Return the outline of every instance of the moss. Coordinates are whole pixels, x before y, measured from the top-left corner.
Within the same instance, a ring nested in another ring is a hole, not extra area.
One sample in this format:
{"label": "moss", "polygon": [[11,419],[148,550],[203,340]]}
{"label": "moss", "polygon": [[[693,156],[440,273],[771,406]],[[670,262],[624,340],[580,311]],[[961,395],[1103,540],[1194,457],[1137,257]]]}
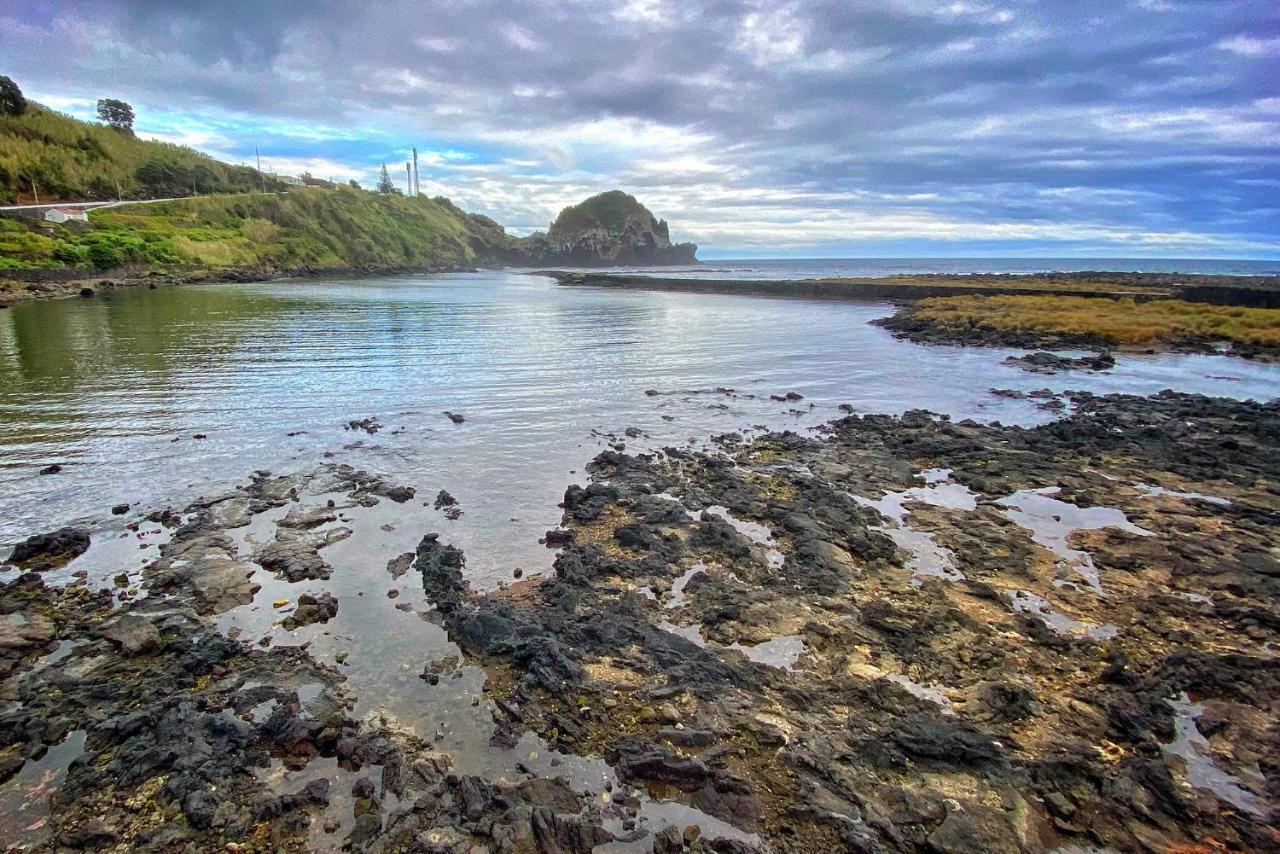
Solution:
{"label": "moss", "polygon": [[1280,309],[1222,306],[1168,299],[1139,302],[1134,300],[1057,296],[1006,295],[937,297],[919,301],[912,315],[945,328],[983,328],[1005,331],[1027,331],[1047,333],[1075,333],[1094,336],[1117,345],[1134,345],[1187,340],[1214,340],[1260,346],[1280,346]]}

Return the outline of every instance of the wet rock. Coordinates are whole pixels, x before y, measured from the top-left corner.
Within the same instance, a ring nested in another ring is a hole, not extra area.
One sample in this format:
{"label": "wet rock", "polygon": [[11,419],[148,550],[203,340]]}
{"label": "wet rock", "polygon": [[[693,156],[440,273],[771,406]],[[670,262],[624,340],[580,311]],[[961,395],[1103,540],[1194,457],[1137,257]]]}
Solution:
{"label": "wet rock", "polygon": [[391,574],[393,578],[399,578],[405,574],[413,564],[415,557],[415,552],[406,552],[390,560],[387,565],[387,571]]}
{"label": "wet rock", "polygon": [[291,582],[306,580],[327,580],[331,575],[332,569],[319,554],[319,550],[350,535],[351,531],[345,528],[333,529],[326,532],[297,532],[283,528],[278,530],[275,540],[255,550],[252,559],[264,568]]}
{"label": "wet rock", "polygon": [[463,553],[453,546],[439,543],[439,534],[432,533],[424,536],[416,549],[414,566],[422,575],[424,588],[429,598],[442,613],[449,613],[457,609],[466,598],[469,589],[461,574],[466,561]]}
{"label": "wet rock", "polygon": [[1001,364],[1020,368],[1025,371],[1036,373],[1051,374],[1074,369],[1083,369],[1093,371],[1105,371],[1114,367],[1115,359],[1107,351],[1094,355],[1075,358],[1059,356],[1050,352],[1040,351],[1017,357],[1007,357]]}
{"label": "wet rock", "polygon": [[130,505],[126,503],[116,505],[111,508],[111,513],[114,515],[124,515],[129,511]]}
{"label": "wet rock", "polygon": [[382,429],[382,425],[379,421],[376,416],[347,422],[345,429],[351,431],[363,431],[371,435],[377,433]]}
{"label": "wet rock", "polygon": [[623,744],[618,749],[617,755],[611,759],[620,776],[625,780],[642,780],[667,784],[685,791],[696,791],[706,785],[713,777],[711,769],[699,759],[681,756],[673,752],[654,745]]}
{"label": "wet rock", "polygon": [[49,533],[33,535],[15,546],[7,561],[20,568],[38,572],[57,568],[64,565],[88,550],[90,545],[90,534],[85,528],[64,527]]}
{"label": "wet rock", "polygon": [[462,414],[449,411],[444,411],[443,414],[451,420],[455,424],[460,424],[464,423],[466,419]]}
{"label": "wet rock", "polygon": [[892,731],[891,736],[898,746],[909,754],[922,759],[935,759],[963,765],[978,765],[1001,762],[1004,758],[1004,752],[992,738],[953,722],[924,715],[912,715],[898,722]]}
{"label": "wet rock", "polygon": [[976,850],[998,854],[1019,854],[1027,849],[1017,839],[1003,815],[978,803],[966,803],[948,811],[946,818],[928,837],[930,850],[946,854],[967,854]]}
{"label": "wet rock", "polygon": [[317,623],[324,623],[336,616],[338,609],[338,602],[330,593],[324,593],[317,597],[307,593],[299,596],[296,609],[281,624],[288,630],[294,630],[301,627]]}
{"label": "wet rock", "polygon": [[135,656],[150,653],[159,647],[161,642],[160,632],[151,620],[136,614],[125,614],[110,624],[102,631],[102,635],[116,645],[127,656]]}
{"label": "wet rock", "polygon": [[60,473],[63,467],[59,464],[52,464],[38,470],[40,475],[54,475]]}

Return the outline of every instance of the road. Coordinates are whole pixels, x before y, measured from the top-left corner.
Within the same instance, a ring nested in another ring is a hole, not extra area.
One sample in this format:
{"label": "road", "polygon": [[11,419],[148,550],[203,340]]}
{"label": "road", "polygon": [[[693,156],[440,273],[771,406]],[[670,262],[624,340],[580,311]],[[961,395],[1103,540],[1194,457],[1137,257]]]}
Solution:
{"label": "road", "polygon": [[229,194],[212,194],[204,196],[134,200],[67,202],[60,202],[36,205],[22,205],[0,206],[0,213],[11,212],[50,210],[54,208],[71,208],[85,210],[108,208],[130,205],[141,205],[184,200],[192,198],[205,198],[222,195],[275,195],[279,193],[270,192],[264,193]]}

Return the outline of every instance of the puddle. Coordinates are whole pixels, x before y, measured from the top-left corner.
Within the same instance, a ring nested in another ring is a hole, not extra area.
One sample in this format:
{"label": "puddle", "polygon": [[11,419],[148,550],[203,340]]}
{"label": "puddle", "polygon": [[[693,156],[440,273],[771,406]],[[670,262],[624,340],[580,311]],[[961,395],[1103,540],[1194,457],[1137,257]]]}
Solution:
{"label": "puddle", "polygon": [[46,840],[48,835],[46,827],[50,814],[48,799],[61,786],[70,763],[82,755],[86,737],[85,730],[72,731],[60,744],[50,748],[41,759],[27,762],[15,776],[0,786],[0,831],[8,850],[19,850],[37,845]]}
{"label": "puddle", "polygon": [[685,627],[678,626],[667,621],[663,621],[658,624],[658,628],[666,632],[686,639],[700,648],[706,648],[706,641],[702,634],[702,627],[700,623]]}
{"label": "puddle", "polygon": [[1144,493],[1143,498],[1162,496],[1168,496],[1188,500],[1197,500],[1221,506],[1230,506],[1232,502],[1228,499],[1217,496],[1206,495],[1201,493],[1171,490],[1160,486],[1143,483],[1138,483],[1134,485]]}
{"label": "puddle", "polygon": [[[1270,814],[1267,802],[1254,791],[1246,787],[1240,779],[1219,768],[1213,761],[1211,744],[1198,730],[1196,720],[1204,711],[1203,705],[1191,703],[1185,692],[1177,699],[1165,700],[1173,710],[1175,737],[1173,742],[1162,747],[1165,752],[1182,759],[1187,782],[1193,787],[1210,791],[1221,800],[1257,818],[1264,819]],[[1265,788],[1266,781],[1256,769],[1250,769],[1250,785]]]}
{"label": "puddle", "polygon": [[771,530],[763,525],[734,517],[727,508],[719,505],[712,505],[700,511],[699,518],[705,519],[708,514],[720,518],[748,539],[765,549],[767,565],[775,570],[782,568],[785,563],[785,557],[781,551],[777,549]]}
{"label": "puddle", "polygon": [[1015,611],[1035,615],[1058,635],[1067,636],[1085,637],[1095,640],[1106,640],[1115,637],[1119,632],[1118,628],[1111,624],[1096,625],[1076,620],[1051,608],[1045,599],[1029,591],[1021,590],[1008,591],[1010,603]]}
{"label": "puddle", "polygon": [[739,643],[735,643],[724,648],[742,652],[749,659],[755,662],[779,669],[791,671],[796,669],[795,665],[805,650],[805,644],[799,636],[789,635],[781,635],[759,644],[747,646]]}
{"label": "puddle", "polygon": [[917,475],[927,485],[898,492],[887,492],[879,499],[873,500],[864,496],[850,495],[858,504],[874,509],[887,518],[891,524],[877,528],[891,538],[896,545],[911,555],[906,566],[912,574],[912,582],[916,587],[926,578],[940,578],[947,581],[962,581],[965,575],[956,568],[954,553],[938,544],[932,534],[912,529],[906,519],[910,512],[906,505],[913,501],[937,507],[971,512],[977,508],[977,498],[966,486],[950,481],[951,469],[934,468],[924,470]]}
{"label": "puddle", "polygon": [[884,678],[899,685],[916,697],[937,704],[944,715],[956,715],[951,699],[938,687],[933,685],[923,685],[916,682],[904,674],[890,673],[884,673]]}
{"label": "puddle", "polygon": [[1023,490],[997,500],[996,504],[1005,506],[1004,514],[1007,518],[1031,532],[1033,541],[1054,553],[1063,563],[1071,568],[1098,594],[1103,592],[1098,572],[1089,553],[1068,546],[1068,538],[1074,531],[1114,528],[1141,536],[1152,536],[1152,532],[1131,523],[1122,511],[1114,508],[1099,507],[1083,508],[1051,497],[1059,491],[1059,487],[1047,487],[1037,490]]}
{"label": "puddle", "polygon": [[701,560],[691,566],[673,583],[670,596],[665,603],[665,608],[674,609],[682,607],[688,602],[684,592],[691,579],[701,573],[706,572],[707,568]]}

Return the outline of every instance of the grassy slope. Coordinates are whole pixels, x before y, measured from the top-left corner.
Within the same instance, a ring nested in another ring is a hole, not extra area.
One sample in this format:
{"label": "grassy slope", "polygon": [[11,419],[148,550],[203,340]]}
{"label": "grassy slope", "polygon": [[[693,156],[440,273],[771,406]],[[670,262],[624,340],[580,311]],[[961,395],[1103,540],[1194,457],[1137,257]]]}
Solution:
{"label": "grassy slope", "polygon": [[350,188],[292,188],[282,196],[250,195],[262,187],[255,170],[226,164],[184,147],[141,140],[103,125],[83,122],[33,104],[22,117],[0,117],[0,200],[30,202],[30,179],[35,177],[43,200],[115,198],[117,183],[126,197],[188,196],[193,182],[202,195],[178,202],[135,206],[91,212],[89,227],[50,225],[0,218],[0,270],[94,266],[105,271],[123,264],[281,269],[355,267],[433,267],[482,261],[514,243],[495,222],[463,212],[446,199],[383,196]]}
{"label": "grassy slope", "polygon": [[186,147],[135,138],[104,125],[80,121],[32,103],[22,116],[0,116],[0,201],[19,203],[32,202],[32,178],[37,183],[42,201],[99,199],[116,199],[117,185],[125,197],[160,197],[190,194],[194,183],[200,193],[243,192],[262,188],[256,172],[250,168],[226,164]]}
{"label": "grassy slope", "polygon": [[1267,347],[1280,347],[1280,309],[1250,308],[1193,303],[1180,300],[1157,300],[1146,302],[1065,296],[1012,295],[937,297],[921,300],[911,309],[913,317],[927,320],[943,328],[964,329],[979,328],[1057,333],[1089,333],[1117,345],[1164,342],[1169,343],[1192,339],[1225,341]]}
{"label": "grassy slope", "polygon": [[121,264],[169,264],[278,269],[350,267],[427,267],[476,262],[478,249],[508,241],[500,228],[479,217],[470,217],[444,199],[385,196],[354,189],[295,188],[282,195],[216,196],[90,212],[90,228],[62,227],[33,229],[17,221],[0,219],[0,268],[32,268],[93,265],[105,270]]}

